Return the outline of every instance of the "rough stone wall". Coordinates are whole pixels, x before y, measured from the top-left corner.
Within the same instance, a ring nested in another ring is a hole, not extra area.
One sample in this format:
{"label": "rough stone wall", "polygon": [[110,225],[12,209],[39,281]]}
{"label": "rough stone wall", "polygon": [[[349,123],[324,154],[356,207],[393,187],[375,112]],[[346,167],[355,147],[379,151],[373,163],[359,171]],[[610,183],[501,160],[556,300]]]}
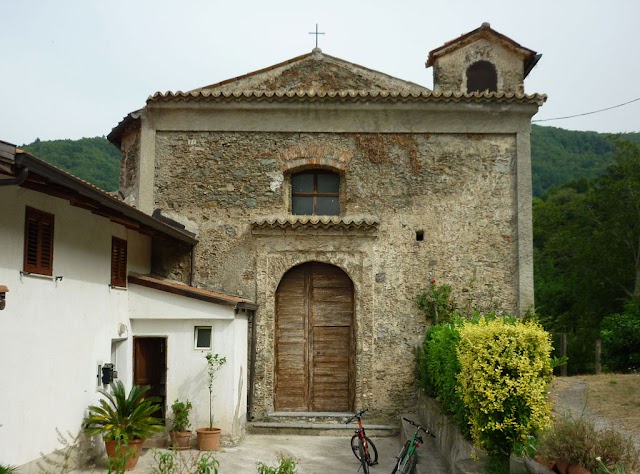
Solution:
{"label": "rough stone wall", "polygon": [[486,39],[480,39],[472,43],[438,58],[434,66],[434,92],[467,92],[467,86],[466,70],[469,66],[478,61],[483,60],[490,62],[495,66],[497,74],[497,92],[518,93],[524,93],[524,74],[522,57],[510,50]]}
{"label": "rough stone wall", "polygon": [[131,205],[136,206],[136,198],[138,191],[139,159],[140,161],[140,123],[136,123],[123,133],[121,144],[121,153],[122,157],[120,167],[120,179],[119,188],[126,202]]}
{"label": "rough stone wall", "polygon": [[[275,317],[275,292],[282,275],[294,265],[308,261],[332,263],[346,271],[355,284],[355,329],[357,336],[356,385],[358,396],[355,405],[376,407],[379,420],[388,419],[412,404],[413,348],[422,340],[425,324],[414,303],[416,292],[432,278],[451,284],[460,299],[515,312],[517,305],[517,256],[515,198],[515,136],[503,134],[481,135],[457,134],[374,134],[186,132],[157,132],[156,140],[155,208],[178,213],[198,224],[196,285],[254,299],[260,306],[256,314],[257,344],[255,411],[258,418],[273,410],[273,332]],[[267,216],[286,216],[290,213],[288,177],[297,149],[300,155],[315,155],[305,160],[341,171],[341,216],[366,215],[378,217],[380,224],[373,236],[339,228],[322,234],[310,229],[288,232],[276,229],[261,235],[252,232],[251,219]],[[422,242],[416,239],[417,230],[425,233]],[[339,158],[318,159],[322,153]]]}

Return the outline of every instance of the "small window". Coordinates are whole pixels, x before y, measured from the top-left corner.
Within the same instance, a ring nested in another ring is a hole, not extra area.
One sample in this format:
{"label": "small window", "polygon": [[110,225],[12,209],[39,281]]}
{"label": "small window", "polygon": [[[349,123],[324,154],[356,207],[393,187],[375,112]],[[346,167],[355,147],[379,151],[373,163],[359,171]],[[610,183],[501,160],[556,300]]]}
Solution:
{"label": "small window", "polygon": [[477,61],[468,68],[466,73],[467,77],[467,93],[490,91],[488,92],[497,92],[497,75],[496,70],[493,64],[487,61],[481,60],[483,61]]}
{"label": "small window", "polygon": [[118,287],[127,287],[127,241],[112,236],[111,267],[111,285]]}
{"label": "small window", "polygon": [[24,271],[43,275],[52,276],[54,228],[54,216],[50,214],[28,207],[27,206],[25,214],[24,258]]}
{"label": "small window", "polygon": [[195,349],[202,349],[211,350],[211,344],[212,326],[206,326],[204,327],[195,327],[194,335]]}
{"label": "small window", "polygon": [[293,175],[291,179],[292,197],[292,213],[296,215],[338,215],[340,211],[339,200],[339,196],[340,178],[338,174],[327,171],[319,170],[312,170]]}

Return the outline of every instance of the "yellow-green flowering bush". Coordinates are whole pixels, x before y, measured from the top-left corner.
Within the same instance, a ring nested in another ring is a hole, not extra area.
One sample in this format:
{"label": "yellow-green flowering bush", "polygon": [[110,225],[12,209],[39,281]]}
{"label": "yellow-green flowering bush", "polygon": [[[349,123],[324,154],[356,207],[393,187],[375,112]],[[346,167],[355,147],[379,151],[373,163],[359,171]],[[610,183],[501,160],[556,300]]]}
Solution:
{"label": "yellow-green flowering bush", "polygon": [[495,459],[507,459],[511,453],[527,446],[530,438],[549,425],[551,405],[548,399],[548,387],[552,378],[550,355],[552,349],[549,334],[536,322],[523,322],[514,318],[482,317],[473,323],[468,322],[459,329],[458,357],[461,367],[458,379],[462,396],[470,415],[469,423],[472,438],[475,444],[485,450]]}

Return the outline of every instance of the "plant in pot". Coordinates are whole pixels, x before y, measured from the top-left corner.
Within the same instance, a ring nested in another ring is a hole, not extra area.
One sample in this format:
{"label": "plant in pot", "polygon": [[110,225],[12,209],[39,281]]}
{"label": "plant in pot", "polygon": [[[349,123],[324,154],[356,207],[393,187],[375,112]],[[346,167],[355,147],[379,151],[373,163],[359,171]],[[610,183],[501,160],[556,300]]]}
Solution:
{"label": "plant in pot", "polygon": [[176,399],[171,406],[173,417],[170,428],[170,437],[173,447],[177,449],[188,449],[190,446],[190,441],[192,432],[188,429],[191,424],[189,418],[189,414],[193,404],[188,400],[185,402]]}
{"label": "plant in pot", "polygon": [[88,406],[88,414],[83,423],[85,431],[90,435],[102,435],[111,464],[124,464],[126,471],[134,468],[140,456],[144,439],[155,433],[163,430],[162,420],[152,415],[159,410],[159,397],[144,397],[151,387],[133,386],[127,395],[124,385],[121,381],[115,381],[110,390],[99,390],[103,397],[99,405]]}
{"label": "plant in pot", "polygon": [[213,385],[216,374],[226,362],[226,357],[220,357],[220,355],[209,352],[205,355],[207,363],[207,371],[208,381],[207,386],[209,394],[209,428],[197,428],[198,449],[208,451],[216,451],[219,447],[221,429],[213,427]]}

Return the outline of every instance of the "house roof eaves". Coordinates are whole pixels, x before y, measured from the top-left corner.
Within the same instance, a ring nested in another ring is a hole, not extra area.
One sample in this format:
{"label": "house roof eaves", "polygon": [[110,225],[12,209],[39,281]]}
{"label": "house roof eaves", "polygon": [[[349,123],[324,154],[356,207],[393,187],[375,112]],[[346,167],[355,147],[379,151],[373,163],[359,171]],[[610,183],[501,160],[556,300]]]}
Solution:
{"label": "house roof eaves", "polygon": [[149,275],[128,274],[128,282],[134,284],[178,295],[212,303],[233,307],[235,309],[244,309],[252,311],[257,310],[258,305],[248,300],[241,298],[194,287],[184,284],[163,279],[155,278]]}
{"label": "house roof eaves", "polygon": [[192,246],[199,242],[194,235],[171,226],[148,215],[98,187],[23,151],[17,150],[14,162],[21,167],[27,167],[30,173],[37,174],[62,187],[73,191],[86,200],[96,202],[106,210],[113,212],[114,216],[120,215],[133,220],[154,231]]}
{"label": "house roof eaves", "polygon": [[148,99],[147,103],[178,102],[364,102],[368,103],[375,102],[425,102],[484,103],[514,103],[542,105],[548,97],[544,94],[529,94],[498,92],[475,92],[471,93],[453,92],[440,92],[426,91],[419,93],[387,91],[368,92],[364,91],[318,92],[313,91],[303,92],[282,92],[260,91],[230,92],[213,91],[193,92],[178,92],[156,93]]}
{"label": "house roof eaves", "polygon": [[120,149],[121,147],[121,141],[122,135],[126,128],[133,123],[138,122],[144,109],[139,109],[128,114],[115,126],[107,136],[108,141],[116,146]]}

